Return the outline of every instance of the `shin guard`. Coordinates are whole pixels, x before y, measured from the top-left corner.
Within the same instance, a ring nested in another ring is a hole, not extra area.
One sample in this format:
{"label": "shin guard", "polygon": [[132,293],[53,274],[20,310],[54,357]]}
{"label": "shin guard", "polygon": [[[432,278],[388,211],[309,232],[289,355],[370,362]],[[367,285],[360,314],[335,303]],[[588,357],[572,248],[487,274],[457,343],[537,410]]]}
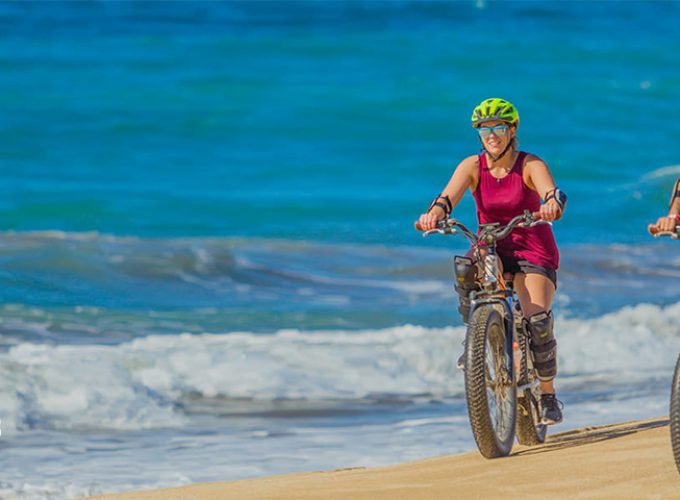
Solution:
{"label": "shin guard", "polygon": [[530,347],[534,358],[534,363],[539,379],[543,381],[549,381],[553,379],[557,372],[556,342],[553,331],[553,318],[552,311],[533,314],[526,322],[527,331],[530,333],[531,339]]}

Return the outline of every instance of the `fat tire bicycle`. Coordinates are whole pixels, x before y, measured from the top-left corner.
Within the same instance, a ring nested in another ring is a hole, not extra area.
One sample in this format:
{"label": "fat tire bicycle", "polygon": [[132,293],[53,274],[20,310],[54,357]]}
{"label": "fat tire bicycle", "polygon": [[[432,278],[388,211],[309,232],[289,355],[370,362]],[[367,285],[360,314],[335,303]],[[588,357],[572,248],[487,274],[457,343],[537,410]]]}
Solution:
{"label": "fat tire bicycle", "polygon": [[435,229],[424,231],[423,236],[434,234],[451,235],[461,233],[470,241],[475,257],[479,289],[470,294],[470,310],[465,340],[465,390],[469,419],[474,439],[481,454],[487,458],[495,458],[509,455],[516,437],[520,444],[533,446],[545,442],[548,427],[541,422],[541,391],[530,348],[531,338],[527,331],[512,282],[504,279],[500,271],[495,242],[506,237],[517,227],[532,227],[539,224],[551,224],[539,219],[537,214],[526,211],[503,226],[498,223],[480,225],[477,235],[456,219],[450,218],[440,221]]}
{"label": "fat tire bicycle", "polygon": [[[670,432],[672,449],[676,468],[680,474],[680,355],[677,361],[675,367],[671,391],[669,410]],[[661,237],[665,236],[675,239],[680,239],[680,227],[677,228],[675,232],[665,231],[657,231],[654,226],[650,225],[648,229],[651,234],[655,237]]]}

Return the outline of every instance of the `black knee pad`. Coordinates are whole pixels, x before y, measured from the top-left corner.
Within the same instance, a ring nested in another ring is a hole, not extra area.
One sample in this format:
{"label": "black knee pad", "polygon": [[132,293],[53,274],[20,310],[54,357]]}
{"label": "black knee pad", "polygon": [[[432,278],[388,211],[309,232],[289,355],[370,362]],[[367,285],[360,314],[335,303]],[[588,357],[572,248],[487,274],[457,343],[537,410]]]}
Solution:
{"label": "black knee pad", "polygon": [[553,379],[557,373],[556,342],[553,330],[553,315],[551,311],[534,314],[526,321],[526,328],[530,335],[531,339],[530,347],[534,358],[534,365],[538,374],[538,378],[543,381],[549,381]]}

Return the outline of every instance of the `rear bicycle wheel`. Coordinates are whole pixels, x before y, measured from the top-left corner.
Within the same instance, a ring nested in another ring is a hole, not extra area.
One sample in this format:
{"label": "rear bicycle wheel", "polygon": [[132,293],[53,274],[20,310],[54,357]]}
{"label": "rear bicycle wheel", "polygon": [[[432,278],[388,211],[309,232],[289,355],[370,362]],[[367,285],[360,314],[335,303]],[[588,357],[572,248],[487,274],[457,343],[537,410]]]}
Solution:
{"label": "rear bicycle wheel", "polygon": [[[545,442],[547,431],[547,426],[541,423],[540,398],[540,390],[537,385],[533,385],[525,389],[518,394],[516,425],[516,433],[518,442],[523,445],[534,446]],[[523,334],[517,336],[520,337],[521,361],[519,368],[519,372],[516,376],[518,380],[518,385],[530,384],[535,383],[535,375],[533,372],[533,366],[529,366],[531,362],[528,345]]]}
{"label": "rear bicycle wheel", "polygon": [[679,357],[675,368],[671,393],[669,418],[670,422],[670,429],[672,449],[677,470],[680,472],[680,357]]}
{"label": "rear bicycle wheel", "polygon": [[469,419],[473,435],[480,452],[485,458],[495,458],[508,455],[512,447],[515,433],[516,400],[516,391],[511,368],[512,358],[506,347],[506,336],[505,325],[502,315],[491,305],[481,305],[473,313],[468,327],[466,343],[465,387]]}
{"label": "rear bicycle wheel", "polygon": [[538,398],[531,389],[526,389],[518,396],[517,407],[517,416],[516,429],[517,439],[520,444],[530,446],[534,446],[545,442],[547,431],[547,426],[541,423],[540,408]]}

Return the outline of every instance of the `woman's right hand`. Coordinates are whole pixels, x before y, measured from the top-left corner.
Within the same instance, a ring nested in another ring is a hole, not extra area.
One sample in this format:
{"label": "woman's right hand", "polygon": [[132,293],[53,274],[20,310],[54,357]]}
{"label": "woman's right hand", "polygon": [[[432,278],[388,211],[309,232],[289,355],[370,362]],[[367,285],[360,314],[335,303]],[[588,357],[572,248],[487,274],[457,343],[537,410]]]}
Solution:
{"label": "woman's right hand", "polygon": [[439,207],[435,207],[430,211],[420,215],[417,225],[417,229],[421,231],[425,231],[437,228],[436,227],[438,222],[443,219],[445,214],[443,212]]}

